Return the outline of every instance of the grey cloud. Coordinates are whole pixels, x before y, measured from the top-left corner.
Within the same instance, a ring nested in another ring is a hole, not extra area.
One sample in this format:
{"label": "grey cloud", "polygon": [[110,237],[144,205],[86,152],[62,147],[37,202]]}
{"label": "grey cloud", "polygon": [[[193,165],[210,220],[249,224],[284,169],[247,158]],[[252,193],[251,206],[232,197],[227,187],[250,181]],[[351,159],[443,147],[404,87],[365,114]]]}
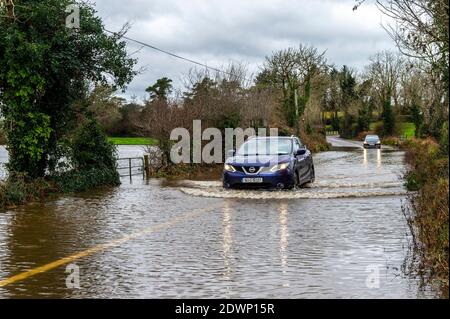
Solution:
{"label": "grey cloud", "polygon": [[[107,28],[117,30],[124,22],[131,21],[133,26],[128,35],[132,37],[173,52],[215,66],[225,65],[230,61],[241,61],[248,64],[250,71],[256,71],[258,67],[271,52],[301,43],[314,45],[321,50],[327,50],[326,56],[330,62],[339,65],[345,64],[361,69],[368,61],[370,56],[382,49],[393,49],[394,45],[380,24],[383,18],[375,6],[368,3],[355,12],[352,11],[354,0],[323,0],[317,1],[297,0],[224,1],[214,0],[154,0],[150,1],[136,0],[121,1],[115,0],[96,0],[98,13],[103,18]],[[147,71],[136,77],[129,87],[127,95],[136,94],[140,96],[144,94],[143,89],[160,77],[165,76],[173,78],[176,86],[181,87],[180,78],[193,66],[144,48],[136,56],[140,66],[148,65]],[[131,43],[128,51],[133,52],[139,47]]]}

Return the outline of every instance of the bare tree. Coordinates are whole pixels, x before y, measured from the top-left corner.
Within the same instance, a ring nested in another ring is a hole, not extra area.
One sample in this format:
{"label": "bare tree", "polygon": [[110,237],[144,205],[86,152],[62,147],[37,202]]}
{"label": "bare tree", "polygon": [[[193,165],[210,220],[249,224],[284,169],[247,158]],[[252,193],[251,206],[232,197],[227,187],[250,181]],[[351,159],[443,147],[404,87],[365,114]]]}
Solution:
{"label": "bare tree", "polygon": [[394,40],[403,54],[413,57],[424,59],[431,63],[433,63],[444,55],[448,56],[449,34],[448,30],[449,26],[449,0],[377,0],[377,3],[382,12],[394,20],[396,24],[385,26],[388,32]]}
{"label": "bare tree", "polygon": [[399,96],[398,96],[400,80],[404,65],[404,60],[398,55],[388,51],[385,51],[378,53],[371,58],[371,63],[366,70],[368,76],[372,81],[372,86],[375,97],[377,98],[378,104],[380,106],[387,101],[394,100],[394,105],[398,107],[399,103]]}
{"label": "bare tree", "polygon": [[[393,19],[394,23],[386,25],[385,28],[397,45],[402,54],[412,58],[416,58],[427,63],[435,69],[439,70],[442,81],[449,85],[449,73],[448,69],[449,59],[449,0],[376,0],[377,5],[383,13]],[[355,10],[366,0],[356,0]]]}

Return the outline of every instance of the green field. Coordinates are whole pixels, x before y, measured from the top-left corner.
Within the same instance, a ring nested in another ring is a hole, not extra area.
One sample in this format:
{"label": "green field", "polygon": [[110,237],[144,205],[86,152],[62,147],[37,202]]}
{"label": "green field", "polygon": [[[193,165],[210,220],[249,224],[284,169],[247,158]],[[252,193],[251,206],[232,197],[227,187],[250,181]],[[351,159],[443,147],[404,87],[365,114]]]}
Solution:
{"label": "green field", "polygon": [[155,145],[157,144],[157,140],[153,138],[137,137],[108,137],[108,139],[114,143],[116,145]]}
{"label": "green field", "polygon": [[407,138],[410,138],[415,136],[415,124],[410,122],[402,122],[404,123],[400,123],[400,129],[401,135],[406,135]]}
{"label": "green field", "polygon": [[[407,138],[410,138],[415,136],[415,127],[414,123],[408,122],[402,122],[398,124],[398,134],[401,136],[405,136],[405,134]],[[370,129],[372,131],[374,131],[377,125],[382,124],[382,122],[373,122],[372,124],[371,122]]]}

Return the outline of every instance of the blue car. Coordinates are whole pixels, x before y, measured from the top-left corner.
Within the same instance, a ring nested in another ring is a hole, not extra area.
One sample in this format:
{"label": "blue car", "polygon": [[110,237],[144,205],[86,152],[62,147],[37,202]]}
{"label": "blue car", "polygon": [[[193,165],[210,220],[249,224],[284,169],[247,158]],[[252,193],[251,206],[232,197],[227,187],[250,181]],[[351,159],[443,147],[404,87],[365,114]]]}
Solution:
{"label": "blue car", "polygon": [[249,139],[239,148],[237,152],[231,151],[231,155],[225,162],[223,173],[223,184],[224,188],[265,188],[290,189],[314,182],[315,178],[315,173],[313,160],[311,152],[305,147],[297,137],[254,137]]}

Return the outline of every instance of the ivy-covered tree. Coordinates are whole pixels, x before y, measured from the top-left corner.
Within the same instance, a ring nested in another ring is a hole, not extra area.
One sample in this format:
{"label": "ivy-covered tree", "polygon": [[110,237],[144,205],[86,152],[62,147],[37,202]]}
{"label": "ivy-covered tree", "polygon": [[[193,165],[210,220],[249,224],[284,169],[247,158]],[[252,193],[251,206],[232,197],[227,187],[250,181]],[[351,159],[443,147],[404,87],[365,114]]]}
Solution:
{"label": "ivy-covered tree", "polygon": [[353,135],[352,126],[352,118],[349,112],[349,109],[352,103],[357,99],[356,84],[356,79],[353,71],[344,65],[338,77],[338,81],[340,90],[340,109],[344,111],[344,116],[342,125],[340,125],[340,132],[342,136],[346,137],[350,137]]}
{"label": "ivy-covered tree", "polygon": [[394,133],[395,125],[395,117],[391,102],[390,100],[386,100],[384,104],[383,111],[381,115],[381,118],[383,122],[383,135],[388,136],[393,134]]}
{"label": "ivy-covered tree", "polygon": [[264,66],[261,72],[257,77],[257,85],[266,87],[270,86],[281,91],[283,108],[288,125],[292,127],[298,127],[298,123],[300,118],[304,112],[311,95],[312,85],[313,78],[327,67],[326,60],[324,56],[325,52],[320,53],[315,47],[300,45],[298,48],[290,48],[273,53],[271,57],[267,57]]}
{"label": "ivy-covered tree", "polygon": [[[59,141],[77,125],[77,120],[84,115],[87,105],[75,102],[85,97],[87,85],[93,84],[109,84],[116,88],[122,88],[129,83],[134,75],[133,67],[135,60],[128,58],[124,42],[120,40],[122,33],[110,35],[105,33],[101,20],[89,3],[64,0],[22,0],[17,2],[13,11],[7,5],[0,8],[0,104],[10,157],[8,167],[10,171],[26,172],[31,178],[43,176],[54,168],[53,164],[57,162]],[[67,9],[72,3],[80,8],[80,26],[76,30],[66,27]]]}

